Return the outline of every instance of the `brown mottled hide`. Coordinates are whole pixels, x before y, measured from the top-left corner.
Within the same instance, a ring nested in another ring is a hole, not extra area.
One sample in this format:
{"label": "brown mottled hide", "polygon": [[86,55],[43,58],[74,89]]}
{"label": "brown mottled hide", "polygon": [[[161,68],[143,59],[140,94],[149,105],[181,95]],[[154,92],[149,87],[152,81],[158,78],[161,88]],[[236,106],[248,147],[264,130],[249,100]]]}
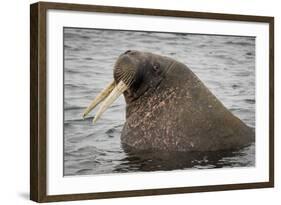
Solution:
{"label": "brown mottled hide", "polygon": [[128,100],[129,97],[125,94],[125,98],[127,103],[126,116],[126,122],[122,131],[121,141],[128,147],[140,150],[186,151],[209,151],[233,149],[248,145],[250,142],[254,141],[254,131],[246,125],[229,111],[224,106],[209,90],[189,68],[183,64],[172,59],[151,54],[150,59],[156,58],[161,61],[163,59],[161,66],[170,64],[169,72],[166,73],[160,83],[154,87],[147,90],[140,96],[136,99],[132,101]]}

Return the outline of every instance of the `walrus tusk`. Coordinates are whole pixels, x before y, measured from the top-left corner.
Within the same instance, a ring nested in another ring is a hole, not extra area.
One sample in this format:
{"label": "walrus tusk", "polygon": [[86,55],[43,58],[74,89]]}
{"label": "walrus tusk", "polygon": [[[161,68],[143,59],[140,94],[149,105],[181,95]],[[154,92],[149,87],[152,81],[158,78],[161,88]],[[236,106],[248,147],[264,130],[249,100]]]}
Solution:
{"label": "walrus tusk", "polygon": [[82,117],[83,117],[83,119],[101,102],[109,95],[114,88],[116,84],[115,81],[113,81],[107,86],[106,87],[106,88],[101,91],[91,103],[85,110]]}
{"label": "walrus tusk", "polygon": [[97,121],[104,111],[106,111],[109,106],[126,90],[128,89],[128,86],[121,80],[117,85],[107,97],[103,102],[100,107],[95,116],[93,120],[93,124]]}

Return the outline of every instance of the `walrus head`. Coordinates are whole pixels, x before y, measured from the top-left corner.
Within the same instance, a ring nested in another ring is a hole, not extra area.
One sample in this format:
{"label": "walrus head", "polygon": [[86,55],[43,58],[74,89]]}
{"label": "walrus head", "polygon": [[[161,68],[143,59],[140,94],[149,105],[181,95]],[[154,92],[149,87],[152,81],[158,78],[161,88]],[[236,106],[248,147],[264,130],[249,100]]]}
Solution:
{"label": "walrus head", "polygon": [[151,88],[155,88],[162,80],[174,61],[167,57],[160,56],[153,54],[153,59],[151,53],[128,50],[119,56],[116,62],[114,67],[113,74],[114,79],[105,89],[101,91],[87,108],[83,114],[83,118],[93,110],[98,104],[102,102],[102,103],[93,120],[94,124],[104,111],[123,93],[127,104],[131,103],[137,99]]}

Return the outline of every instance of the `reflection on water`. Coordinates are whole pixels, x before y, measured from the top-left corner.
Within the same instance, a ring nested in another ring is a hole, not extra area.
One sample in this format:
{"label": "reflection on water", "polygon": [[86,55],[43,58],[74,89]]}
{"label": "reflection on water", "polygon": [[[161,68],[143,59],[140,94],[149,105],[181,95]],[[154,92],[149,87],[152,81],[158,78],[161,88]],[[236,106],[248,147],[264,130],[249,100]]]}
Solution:
{"label": "reflection on water", "polygon": [[255,144],[251,145],[242,149],[219,152],[165,153],[161,152],[153,153],[139,153],[125,152],[120,142],[120,138],[122,127],[125,121],[125,103],[122,97],[117,100],[102,116],[100,120],[93,126],[91,122],[92,116],[82,121],[83,110],[97,94],[113,77],[113,66],[117,57],[126,50],[136,50],[152,52],[174,58],[186,64],[224,104],[229,110],[251,127],[255,127],[255,39],[251,37],[242,37],[184,34],[140,32],[98,30],[90,29],[64,28],[64,175],[86,175],[105,173],[189,169],[197,169],[250,166],[255,166]]}

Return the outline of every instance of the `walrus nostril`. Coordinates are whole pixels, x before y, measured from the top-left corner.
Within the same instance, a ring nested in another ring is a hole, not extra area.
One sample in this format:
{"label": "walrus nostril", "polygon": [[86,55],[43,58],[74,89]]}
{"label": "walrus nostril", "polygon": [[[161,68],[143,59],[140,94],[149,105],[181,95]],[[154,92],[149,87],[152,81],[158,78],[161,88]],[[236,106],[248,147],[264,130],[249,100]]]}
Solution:
{"label": "walrus nostril", "polygon": [[127,54],[131,52],[131,50],[127,50],[127,51],[123,53],[126,54]]}

